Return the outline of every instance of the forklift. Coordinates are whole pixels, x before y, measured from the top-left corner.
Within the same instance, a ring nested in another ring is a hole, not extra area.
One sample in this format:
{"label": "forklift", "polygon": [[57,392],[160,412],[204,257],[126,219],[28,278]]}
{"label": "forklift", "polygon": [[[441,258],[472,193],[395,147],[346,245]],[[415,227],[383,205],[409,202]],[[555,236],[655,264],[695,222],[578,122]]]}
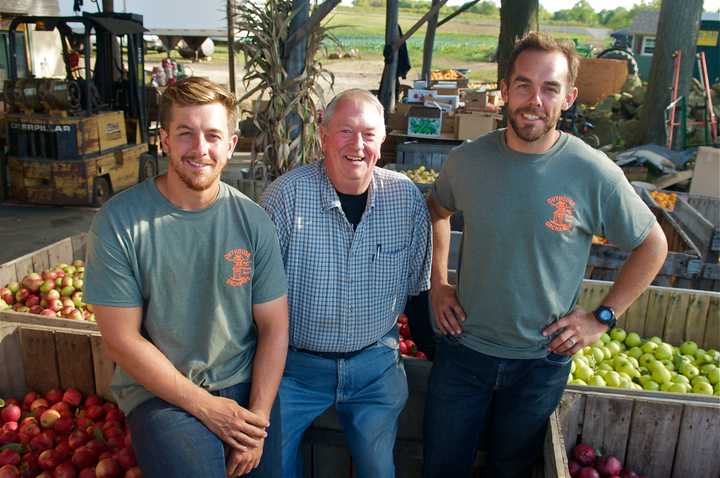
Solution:
{"label": "forklift", "polygon": [[[121,13],[85,13],[80,17],[21,16],[13,19],[9,27],[8,79],[4,83],[5,120],[7,149],[6,166],[9,199],[36,204],[101,206],[114,194],[158,173],[158,136],[149,129],[145,88],[143,28],[142,15]],[[30,23],[39,31],[59,31],[66,77],[62,79],[28,77],[17,70],[24,60],[17,55],[14,32],[26,29]]]}

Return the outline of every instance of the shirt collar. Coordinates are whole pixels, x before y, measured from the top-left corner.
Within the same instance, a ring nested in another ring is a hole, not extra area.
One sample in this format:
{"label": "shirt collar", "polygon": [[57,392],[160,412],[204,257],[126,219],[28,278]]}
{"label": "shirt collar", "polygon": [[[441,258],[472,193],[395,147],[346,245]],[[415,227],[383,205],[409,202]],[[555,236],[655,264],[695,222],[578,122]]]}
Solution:
{"label": "shirt collar", "polygon": [[[321,202],[323,210],[328,210],[334,208],[341,208],[341,204],[335,188],[327,173],[324,162],[324,160],[319,162],[318,168],[319,170],[321,182]],[[371,181],[368,190],[368,203],[371,210],[375,205],[375,193],[377,185],[377,173],[376,168],[379,166],[374,166]]]}

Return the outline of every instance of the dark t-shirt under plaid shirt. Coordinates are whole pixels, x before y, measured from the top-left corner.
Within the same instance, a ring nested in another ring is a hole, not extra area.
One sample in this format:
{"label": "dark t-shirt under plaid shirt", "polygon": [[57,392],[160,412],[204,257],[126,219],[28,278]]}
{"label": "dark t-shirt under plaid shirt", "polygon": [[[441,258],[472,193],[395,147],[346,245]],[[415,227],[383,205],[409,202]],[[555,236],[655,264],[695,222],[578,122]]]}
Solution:
{"label": "dark t-shirt under plaid shirt", "polygon": [[298,348],[326,352],[351,352],[376,342],[392,329],[399,314],[404,308],[407,296],[429,289],[431,258],[431,234],[429,214],[421,193],[409,179],[398,173],[374,167],[365,213],[355,231],[344,215],[340,201],[322,162],[297,168],[276,180],[266,191],[261,201],[276,226],[289,283],[290,331],[290,344]]}

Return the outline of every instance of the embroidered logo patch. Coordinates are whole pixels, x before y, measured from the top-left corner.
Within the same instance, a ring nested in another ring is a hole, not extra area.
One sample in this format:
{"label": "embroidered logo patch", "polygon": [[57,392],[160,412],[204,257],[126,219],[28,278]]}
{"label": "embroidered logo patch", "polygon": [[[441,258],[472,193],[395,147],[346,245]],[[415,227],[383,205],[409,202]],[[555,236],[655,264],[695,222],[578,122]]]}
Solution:
{"label": "embroidered logo patch", "polygon": [[559,195],[555,195],[546,200],[547,204],[555,208],[551,218],[544,223],[549,229],[558,232],[563,232],[571,230],[573,226],[573,218],[575,202],[567,196]]}
{"label": "embroidered logo patch", "polygon": [[233,274],[225,283],[233,287],[239,287],[249,282],[251,278],[252,272],[250,258],[252,254],[247,250],[238,248],[225,253],[224,258],[233,264],[232,272]]}

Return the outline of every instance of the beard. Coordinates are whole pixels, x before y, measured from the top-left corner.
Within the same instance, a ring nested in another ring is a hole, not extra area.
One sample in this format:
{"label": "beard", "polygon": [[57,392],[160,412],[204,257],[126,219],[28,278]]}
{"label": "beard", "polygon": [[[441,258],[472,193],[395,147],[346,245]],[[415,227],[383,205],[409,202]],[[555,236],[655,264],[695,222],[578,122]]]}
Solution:
{"label": "beard", "polygon": [[[513,130],[518,137],[527,142],[533,142],[537,141],[555,129],[560,116],[559,112],[553,116],[548,115],[544,115],[544,112],[540,112],[534,111],[530,108],[519,108],[508,113],[508,119]],[[531,114],[538,116],[546,116],[542,119],[543,124],[539,129],[532,125],[521,127],[517,118],[524,113]]]}
{"label": "beard", "polygon": [[184,157],[171,160],[169,166],[176,174],[179,179],[190,189],[194,191],[201,192],[206,190],[212,187],[222,172],[222,168],[217,168],[217,163],[214,164],[214,167],[210,173],[206,174],[192,174],[183,167],[183,161],[186,159],[195,159],[191,157]]}

